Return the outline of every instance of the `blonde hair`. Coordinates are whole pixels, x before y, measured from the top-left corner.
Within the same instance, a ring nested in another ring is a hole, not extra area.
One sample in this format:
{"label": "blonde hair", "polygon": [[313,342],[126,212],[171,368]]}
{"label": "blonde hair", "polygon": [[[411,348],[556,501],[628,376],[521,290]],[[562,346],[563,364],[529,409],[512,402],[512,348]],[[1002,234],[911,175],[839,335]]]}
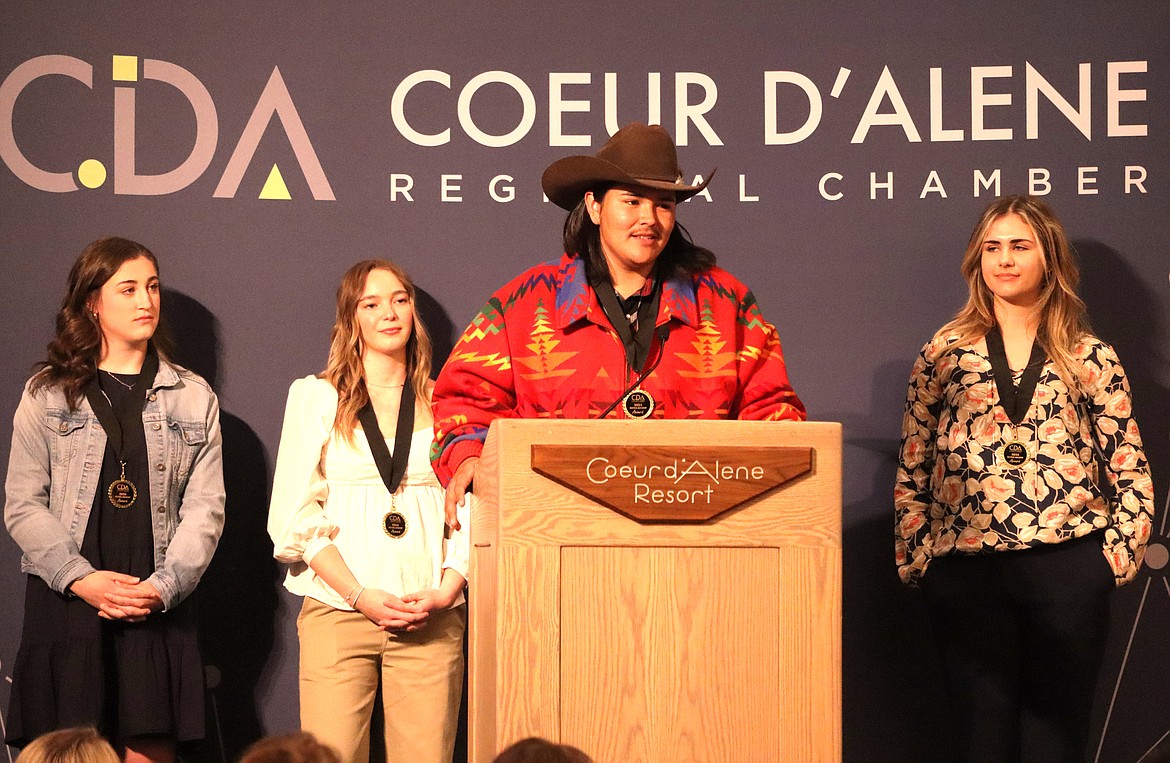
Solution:
{"label": "blonde hair", "polygon": [[108,741],[101,736],[94,727],[77,727],[53,731],[36,738],[25,747],[16,759],[20,763],[120,763],[120,758]]}
{"label": "blonde hair", "polygon": [[973,230],[960,268],[969,290],[967,302],[954,318],[935,334],[935,345],[941,347],[969,343],[985,335],[997,326],[993,304],[993,297],[982,276],[982,247],[988,229],[999,219],[1010,214],[1018,215],[1032,228],[1042,251],[1044,274],[1040,295],[1034,308],[1038,320],[1037,340],[1055,365],[1057,373],[1076,395],[1083,363],[1076,356],[1076,345],[1092,334],[1087,317],[1085,305],[1077,293],[1080,275],[1074,251],[1059,220],[1047,204],[1034,196],[1018,195],[999,198],[984,210]]}
{"label": "blonde hair", "polygon": [[431,367],[431,341],[418,312],[415,286],[402,268],[388,260],[371,259],[358,262],[346,271],[337,290],[335,322],[331,334],[331,343],[327,365],[320,377],[330,382],[338,392],[338,405],[333,429],[352,445],[359,410],[370,400],[363,373],[361,333],[356,314],[358,303],[363,293],[368,275],[375,270],[384,270],[394,275],[403,285],[409,300],[413,327],[406,346],[408,383],[412,386],[417,402],[429,407],[427,392]]}

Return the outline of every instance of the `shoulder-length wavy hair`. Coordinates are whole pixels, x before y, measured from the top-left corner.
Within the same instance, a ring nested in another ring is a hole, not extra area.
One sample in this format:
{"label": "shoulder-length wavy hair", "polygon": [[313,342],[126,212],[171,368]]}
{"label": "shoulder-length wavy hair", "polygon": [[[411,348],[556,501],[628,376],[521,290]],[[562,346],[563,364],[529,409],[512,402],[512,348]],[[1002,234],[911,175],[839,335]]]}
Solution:
{"label": "shoulder-length wavy hair", "polygon": [[320,377],[330,382],[338,392],[339,401],[333,428],[348,442],[352,444],[359,411],[370,399],[364,376],[362,357],[364,349],[356,313],[369,274],[375,270],[387,270],[401,281],[409,298],[413,329],[406,345],[407,365],[407,383],[411,384],[417,400],[429,411],[427,388],[430,377],[432,348],[428,332],[418,312],[415,286],[403,269],[390,261],[379,259],[367,259],[359,262],[350,267],[343,276],[337,291],[335,322],[331,334],[331,343],[327,365]]}
{"label": "shoulder-length wavy hair", "polygon": [[[102,286],[113,277],[125,262],[142,257],[148,258],[158,273],[158,260],[152,252],[139,243],[121,237],[105,237],[90,243],[82,252],[70,270],[66,293],[56,317],[55,335],[47,347],[47,359],[38,363],[31,387],[33,392],[46,387],[60,387],[71,409],[76,409],[83,395],[83,389],[95,376],[102,348],[102,330],[92,308]],[[170,348],[165,328],[160,321],[150,343],[163,359]]]}
{"label": "shoulder-length wavy hair", "polygon": [[962,262],[961,271],[969,290],[968,300],[956,316],[937,333],[935,337],[953,345],[975,341],[997,326],[993,303],[994,298],[982,276],[982,258],[983,242],[990,226],[1004,215],[1016,214],[1031,227],[1042,250],[1044,274],[1040,295],[1034,310],[1039,319],[1037,339],[1054,363],[1059,376],[1076,392],[1083,364],[1075,356],[1075,346],[1092,333],[1087,317],[1085,305],[1077,292],[1080,276],[1075,254],[1061,223],[1049,206],[1036,196],[1016,195],[999,198],[984,210],[971,235]]}
{"label": "shoulder-length wavy hair", "polygon": [[[601,246],[599,226],[591,220],[584,197],[567,215],[563,229],[563,247],[569,255],[581,258],[585,264],[588,282],[594,286],[601,284],[612,284],[611,274]],[[656,269],[659,278],[666,280],[676,277],[693,276],[713,267],[717,257],[709,250],[694,244],[684,226],[676,220],[666,245],[656,261]],[[595,198],[600,200],[613,187],[611,183],[591,189]]]}

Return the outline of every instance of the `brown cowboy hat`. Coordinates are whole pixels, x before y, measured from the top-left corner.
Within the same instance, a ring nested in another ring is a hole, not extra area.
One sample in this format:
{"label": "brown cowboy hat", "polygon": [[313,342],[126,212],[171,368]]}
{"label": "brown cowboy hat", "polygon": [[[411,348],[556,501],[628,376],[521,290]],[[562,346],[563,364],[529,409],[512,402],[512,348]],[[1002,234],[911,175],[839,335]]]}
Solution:
{"label": "brown cowboy hat", "polygon": [[607,183],[624,184],[674,191],[680,202],[704,190],[715,171],[708,173],[704,181],[697,185],[684,185],[673,139],[662,126],[631,123],[624,126],[607,141],[595,156],[570,156],[554,162],[543,172],[542,185],[545,195],[560,207],[571,211],[584,197],[585,192],[598,185]]}

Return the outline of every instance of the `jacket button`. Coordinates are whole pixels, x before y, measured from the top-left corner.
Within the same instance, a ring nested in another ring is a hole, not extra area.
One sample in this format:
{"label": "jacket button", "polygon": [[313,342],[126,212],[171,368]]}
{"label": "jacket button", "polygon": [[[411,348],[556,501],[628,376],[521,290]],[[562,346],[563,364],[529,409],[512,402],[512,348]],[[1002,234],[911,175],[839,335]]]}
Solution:
{"label": "jacket button", "polygon": [[152,429],[156,431],[160,430],[161,428],[161,424],[156,422],[152,425]]}
{"label": "jacket button", "polygon": [[148,397],[149,401],[153,402],[157,399],[157,394],[155,393],[151,393]]}
{"label": "jacket button", "polygon": [[67,423],[63,422],[59,424],[59,431],[61,432],[65,432],[67,431],[68,427]]}
{"label": "jacket button", "polygon": [[156,465],[156,469],[161,472],[165,471],[166,467],[164,463],[160,463]]}
{"label": "jacket button", "polygon": [[165,511],[165,505],[160,504],[157,508],[156,511],[161,514],[166,512]]}

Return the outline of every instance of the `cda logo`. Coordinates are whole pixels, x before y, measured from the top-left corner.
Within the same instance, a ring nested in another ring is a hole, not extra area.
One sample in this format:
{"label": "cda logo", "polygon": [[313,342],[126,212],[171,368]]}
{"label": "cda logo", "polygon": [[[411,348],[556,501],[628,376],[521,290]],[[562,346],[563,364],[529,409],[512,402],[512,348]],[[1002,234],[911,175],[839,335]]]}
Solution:
{"label": "cda logo", "polygon": [[[167,61],[124,55],[113,55],[111,76],[114,84],[112,179],[115,195],[165,195],[181,190],[203,175],[211,163],[219,141],[219,124],[215,104],[206,87],[188,70]],[[56,171],[39,167],[29,160],[16,141],[14,126],[15,106],[22,92],[35,80],[53,75],[69,77],[93,90],[94,66],[85,60],[63,55],[44,55],[29,60],[16,67],[0,85],[0,158],[21,181],[38,190],[61,193],[104,186],[110,173],[102,159],[79,157],[75,171]],[[274,67],[232,152],[213,194],[217,198],[234,198],[268,124],[275,116],[284,130],[314,200],[336,200],[331,187],[278,68]],[[178,166],[159,174],[139,174],[136,165],[136,89],[144,82],[158,82],[176,89],[194,109],[195,139],[189,154]],[[284,199],[291,198],[278,166],[273,165],[259,198]]]}

